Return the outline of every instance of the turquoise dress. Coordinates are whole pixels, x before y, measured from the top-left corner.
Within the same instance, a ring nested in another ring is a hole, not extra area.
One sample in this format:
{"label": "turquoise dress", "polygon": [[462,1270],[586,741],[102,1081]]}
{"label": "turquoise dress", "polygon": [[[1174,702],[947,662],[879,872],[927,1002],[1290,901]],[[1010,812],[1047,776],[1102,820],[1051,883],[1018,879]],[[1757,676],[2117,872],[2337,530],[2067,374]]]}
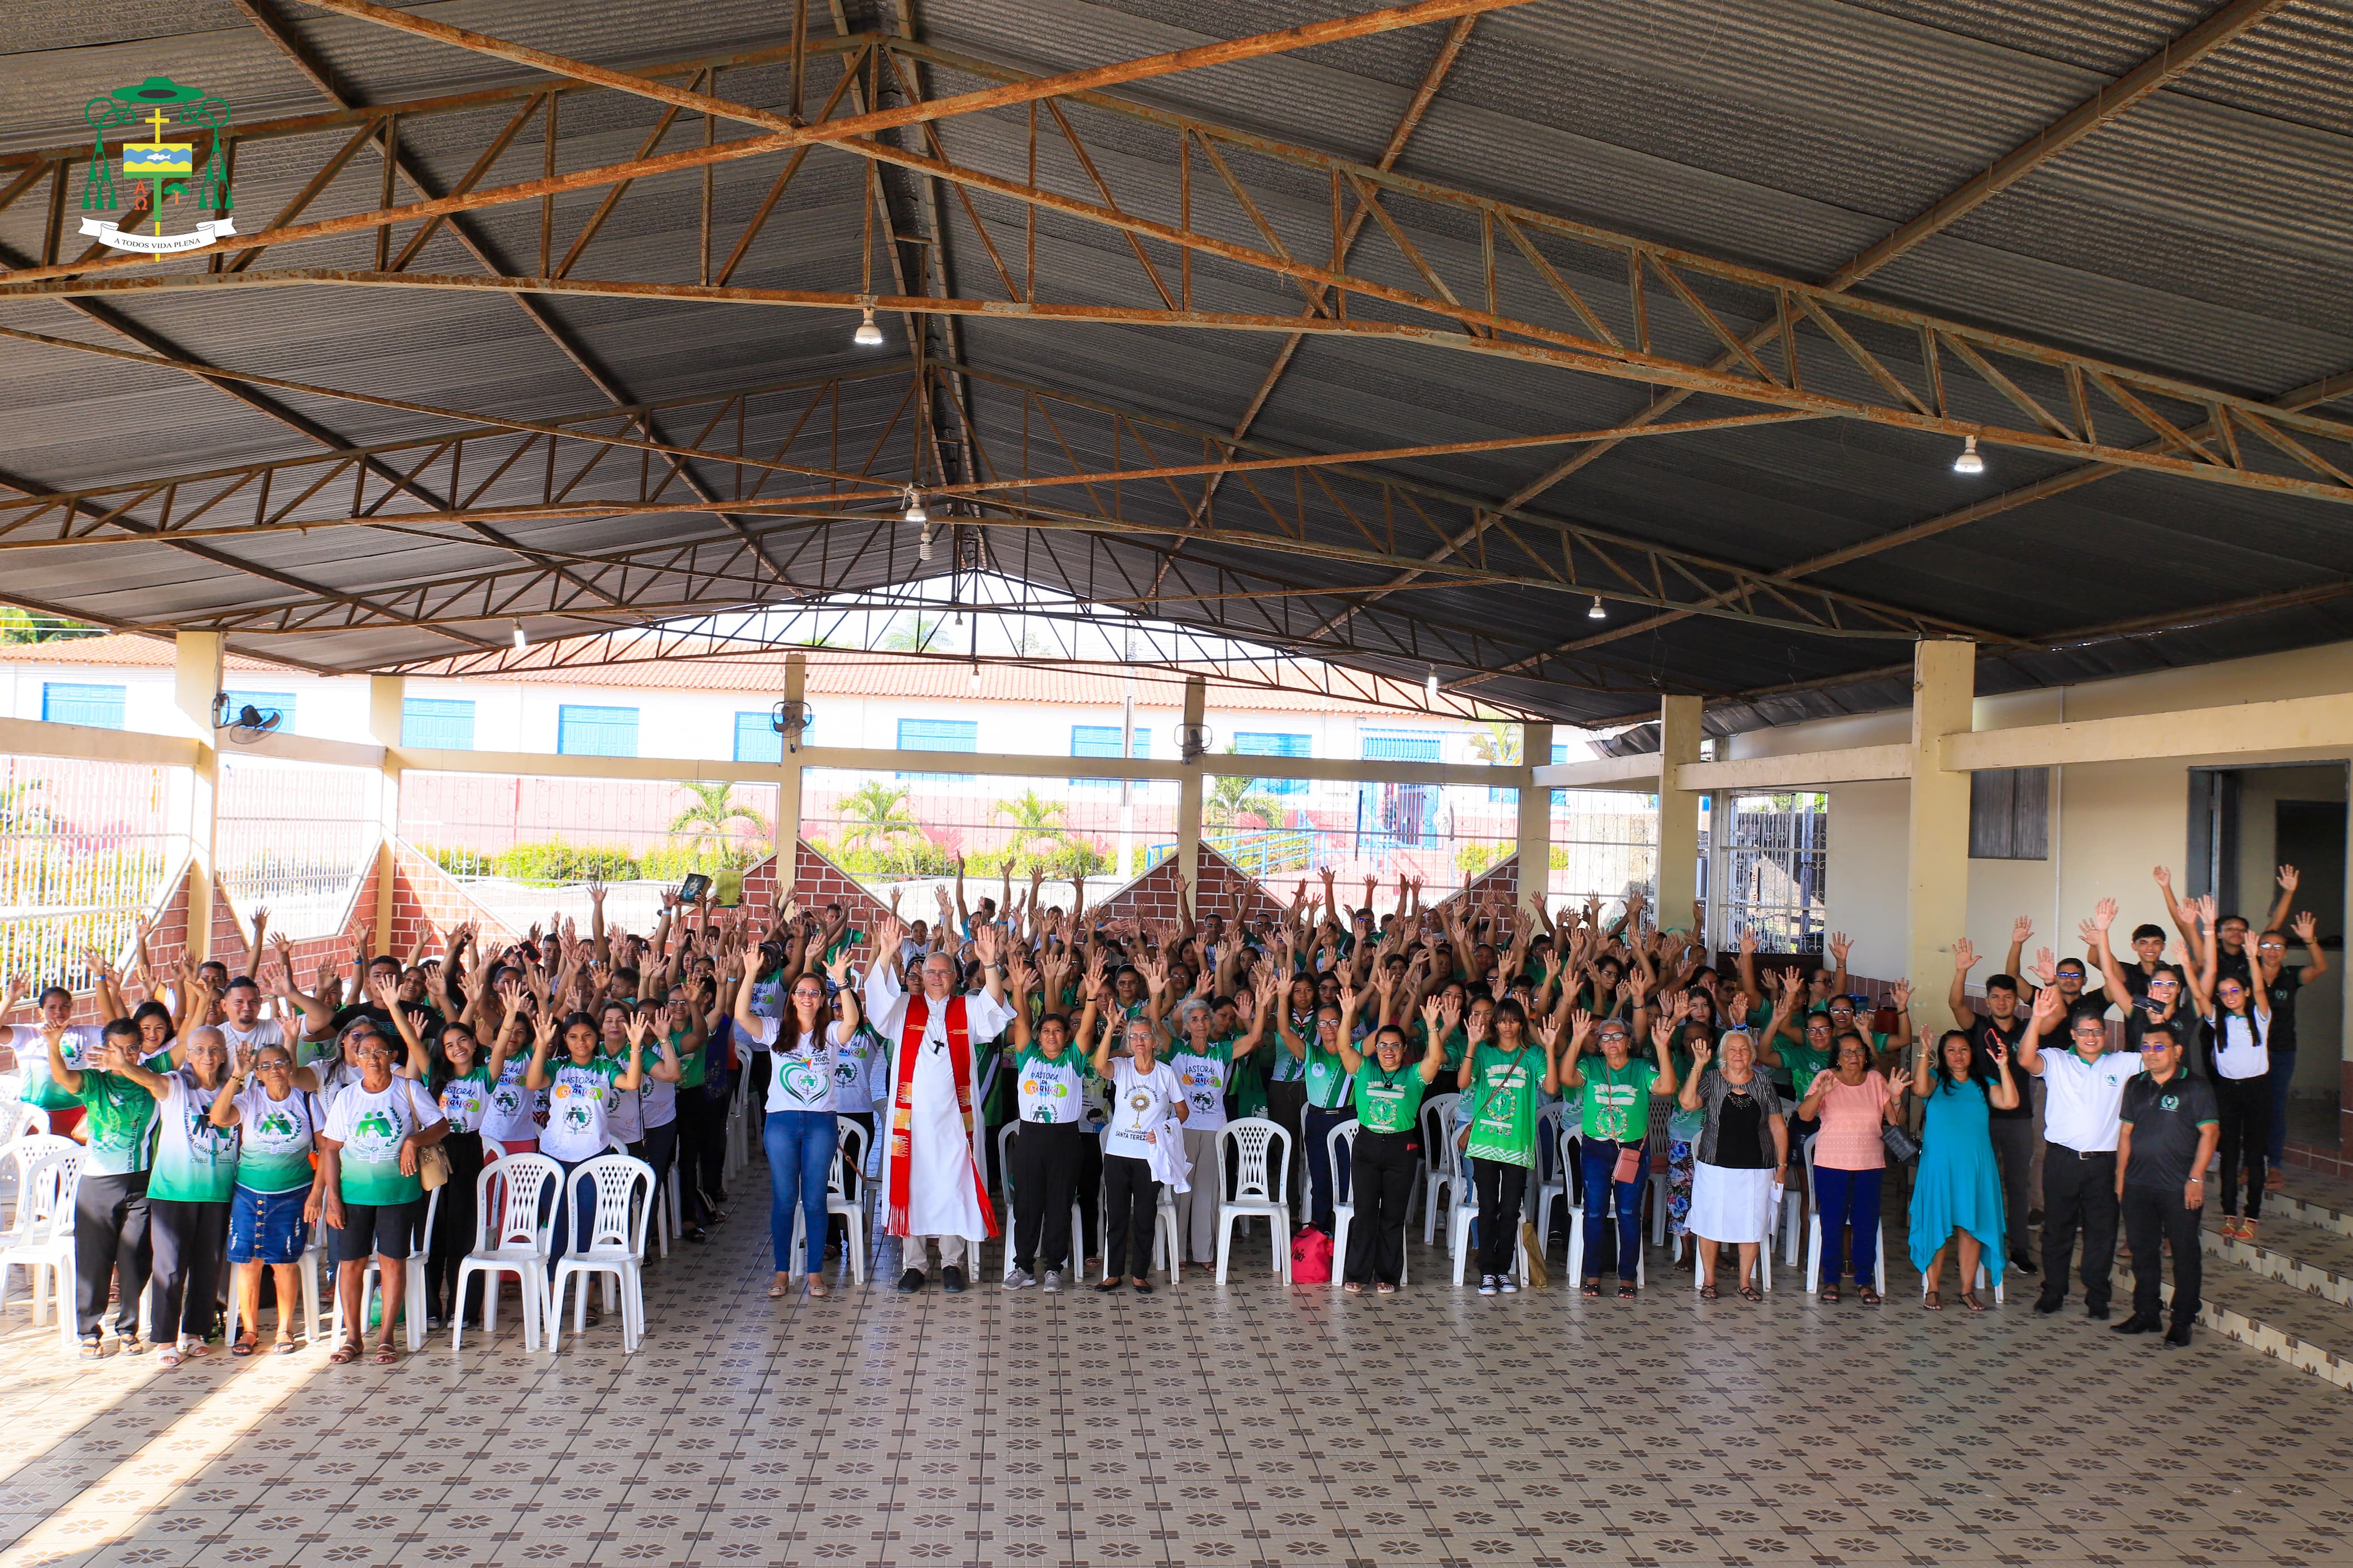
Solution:
{"label": "turquoise dress", "polygon": [[[1938,1085],[1926,1100],[1920,1163],[1909,1210],[1909,1249],[1914,1265],[1925,1273],[1939,1247],[1948,1243],[1955,1229],[1966,1230],[1982,1243],[1982,1261],[1991,1281],[1999,1285],[2004,1272],[2004,1209],[2000,1175],[1990,1145],[1988,1098],[1984,1088],[1972,1079]],[[1974,1281],[1963,1280],[1962,1289],[1974,1289]]]}

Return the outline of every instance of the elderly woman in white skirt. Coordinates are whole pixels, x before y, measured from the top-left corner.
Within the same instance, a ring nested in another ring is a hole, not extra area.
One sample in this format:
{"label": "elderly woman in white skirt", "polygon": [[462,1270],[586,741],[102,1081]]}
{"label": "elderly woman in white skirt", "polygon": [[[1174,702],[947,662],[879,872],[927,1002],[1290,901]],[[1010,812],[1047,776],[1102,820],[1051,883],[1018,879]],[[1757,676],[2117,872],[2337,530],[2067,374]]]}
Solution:
{"label": "elderly woman in white skirt", "polygon": [[1704,1111],[1704,1125],[1696,1148],[1689,1229],[1699,1240],[1702,1299],[1716,1300],[1715,1269],[1721,1246],[1737,1246],[1740,1267],[1740,1296],[1754,1302],[1763,1300],[1755,1277],[1759,1247],[1769,1246],[1774,1188],[1785,1183],[1788,1136],[1781,1105],[1771,1082],[1755,1066],[1755,1041],[1746,1030],[1733,1030],[1722,1038],[1720,1067],[1712,1067],[1705,1044],[1694,1044],[1693,1073],[1686,1079],[1679,1100],[1684,1110]]}

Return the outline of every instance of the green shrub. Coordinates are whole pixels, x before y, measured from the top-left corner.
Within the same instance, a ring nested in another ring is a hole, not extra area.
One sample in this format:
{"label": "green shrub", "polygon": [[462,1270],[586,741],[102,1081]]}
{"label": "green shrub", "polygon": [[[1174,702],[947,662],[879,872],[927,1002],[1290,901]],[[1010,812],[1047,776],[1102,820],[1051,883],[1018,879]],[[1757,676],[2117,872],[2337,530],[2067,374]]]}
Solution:
{"label": "green shrub", "polygon": [[493,857],[494,874],[502,879],[551,885],[581,882],[596,878],[609,882],[638,879],[638,861],[625,848],[615,846],[575,846],[559,838],[517,844]]}

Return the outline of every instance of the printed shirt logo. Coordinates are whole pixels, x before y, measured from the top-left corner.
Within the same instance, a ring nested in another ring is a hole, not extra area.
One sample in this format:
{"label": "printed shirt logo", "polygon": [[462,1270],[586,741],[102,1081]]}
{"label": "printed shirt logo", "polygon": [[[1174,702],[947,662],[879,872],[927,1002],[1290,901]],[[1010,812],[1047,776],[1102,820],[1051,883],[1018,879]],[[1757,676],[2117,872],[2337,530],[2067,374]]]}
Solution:
{"label": "printed shirt logo", "polygon": [[2159,1099],[2158,1107],[2161,1110],[2171,1112],[2179,1110],[2180,1102],[2178,1095],[2167,1094]]}
{"label": "printed shirt logo", "polygon": [[398,1120],[385,1107],[371,1108],[356,1120],[349,1143],[356,1158],[366,1163],[384,1163],[396,1158],[397,1147],[406,1135]]}
{"label": "printed shirt logo", "polygon": [[[235,232],[227,153],[230,105],[206,90],[153,75],[142,81],[98,95],[84,104],[84,119],[93,131],[93,145],[80,204],[83,212],[131,210],[133,230],[142,220],[152,220],[152,233],[127,232],[114,220],[84,217],[79,232],[115,250],[149,255],[177,254],[204,248]],[[185,233],[164,234],[163,208],[186,200],[214,214]],[[128,195],[117,192],[115,164],[106,154],[109,132],[132,132],[120,145],[121,179],[132,188]],[[197,142],[165,141],[167,108],[176,123],[204,136],[201,162]]]}

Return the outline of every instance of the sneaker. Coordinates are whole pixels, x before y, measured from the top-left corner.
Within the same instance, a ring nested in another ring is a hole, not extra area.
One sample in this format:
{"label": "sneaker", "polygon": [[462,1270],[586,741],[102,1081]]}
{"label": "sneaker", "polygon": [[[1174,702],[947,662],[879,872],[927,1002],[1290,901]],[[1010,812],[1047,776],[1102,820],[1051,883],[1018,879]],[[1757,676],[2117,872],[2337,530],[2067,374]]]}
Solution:
{"label": "sneaker", "polygon": [[1039,1286],[1044,1293],[1059,1293],[1062,1289],[1061,1271],[1055,1269],[1047,1269],[1044,1274]]}
{"label": "sneaker", "polygon": [[1506,1294],[1517,1293],[1519,1289],[1514,1276],[1507,1275],[1498,1277],[1498,1288],[1501,1292]]}
{"label": "sneaker", "polygon": [[1477,1292],[1482,1296],[1492,1297],[1497,1294],[1499,1288],[1497,1277],[1492,1274],[1483,1274],[1481,1279]]}
{"label": "sneaker", "polygon": [[1029,1288],[1037,1283],[1035,1278],[1028,1271],[1017,1266],[1006,1274],[1002,1282],[1004,1289],[1016,1290]]}

